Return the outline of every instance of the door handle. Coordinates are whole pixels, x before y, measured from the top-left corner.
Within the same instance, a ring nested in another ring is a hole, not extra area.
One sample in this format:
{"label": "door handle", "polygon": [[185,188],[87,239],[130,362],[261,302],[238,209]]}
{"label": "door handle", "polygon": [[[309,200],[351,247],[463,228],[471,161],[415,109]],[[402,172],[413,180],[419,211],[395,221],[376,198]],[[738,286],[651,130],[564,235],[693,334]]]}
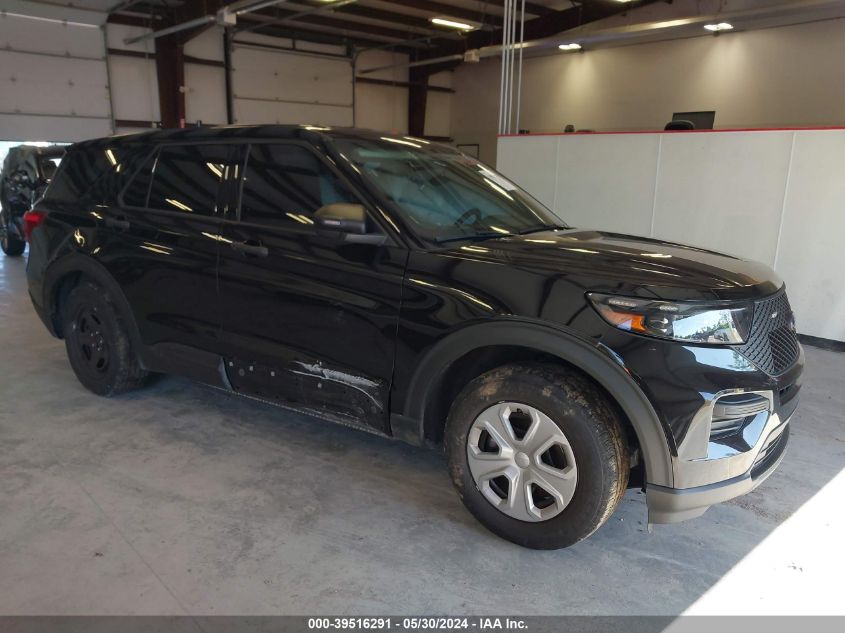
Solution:
{"label": "door handle", "polygon": [[231,246],[236,251],[248,256],[257,257],[267,257],[269,253],[268,247],[259,244],[247,242],[233,242]]}
{"label": "door handle", "polygon": [[110,228],[118,229],[124,231],[130,229],[130,222],[124,219],[111,218],[109,217],[104,220],[105,225]]}

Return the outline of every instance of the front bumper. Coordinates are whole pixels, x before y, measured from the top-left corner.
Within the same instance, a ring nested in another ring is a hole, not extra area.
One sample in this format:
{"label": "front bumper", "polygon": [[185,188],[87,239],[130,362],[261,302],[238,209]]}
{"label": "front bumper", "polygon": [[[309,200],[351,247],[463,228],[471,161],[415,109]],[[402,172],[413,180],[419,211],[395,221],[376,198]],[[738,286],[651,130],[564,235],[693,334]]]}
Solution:
{"label": "front bumper", "polygon": [[[708,461],[717,473],[722,469],[731,467],[750,459],[751,465],[747,471],[735,477],[716,482],[688,488],[670,488],[647,483],[646,490],[649,523],[675,523],[700,516],[712,505],[726,501],[750,492],[763,482],[779,465],[784,456],[789,435],[789,420],[781,421],[777,414],[773,414],[769,419],[772,424],[768,433],[762,436],[759,444],[746,454],[714,460],[699,460],[700,465],[707,466]],[[733,463],[718,463],[724,460],[733,461]],[[737,457],[743,461],[738,463]]]}
{"label": "front bumper", "polygon": [[[650,523],[668,523],[681,521],[701,515],[709,506],[750,492],[777,468],[788,437],[785,432],[798,404],[804,363],[804,352],[799,346],[797,360],[785,371],[778,376],[767,375],[732,347],[691,346],[628,335],[627,339],[609,332],[605,337],[609,347],[618,354],[658,414],[669,446],[672,476],[659,478],[646,471],[646,496]],[[723,427],[724,421],[734,417],[724,415],[726,408],[743,411],[745,395],[753,405],[737,430]],[[763,398],[767,405],[759,406]],[[782,443],[776,441],[783,435]]]}

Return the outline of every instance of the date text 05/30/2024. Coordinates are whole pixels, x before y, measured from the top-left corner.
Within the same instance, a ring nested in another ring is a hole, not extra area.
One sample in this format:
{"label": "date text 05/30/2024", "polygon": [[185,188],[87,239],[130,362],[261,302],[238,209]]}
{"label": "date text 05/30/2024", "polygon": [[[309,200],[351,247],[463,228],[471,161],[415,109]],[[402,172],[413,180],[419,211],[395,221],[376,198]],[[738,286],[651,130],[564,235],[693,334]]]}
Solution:
{"label": "date text 05/30/2024", "polygon": [[489,631],[508,630],[527,630],[526,621],[518,618],[486,617],[405,617],[401,618],[379,617],[321,617],[323,618],[308,618],[308,630],[340,630],[403,631],[425,630],[434,631],[461,630]]}

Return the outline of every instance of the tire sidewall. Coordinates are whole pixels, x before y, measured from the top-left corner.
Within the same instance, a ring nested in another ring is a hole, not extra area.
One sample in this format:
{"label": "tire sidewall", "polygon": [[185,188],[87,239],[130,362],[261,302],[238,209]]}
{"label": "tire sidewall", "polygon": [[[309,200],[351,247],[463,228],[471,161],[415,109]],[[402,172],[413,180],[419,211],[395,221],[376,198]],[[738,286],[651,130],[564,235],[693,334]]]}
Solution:
{"label": "tire sidewall", "polygon": [[[607,456],[601,449],[602,443],[596,416],[614,415],[600,402],[591,402],[583,397],[574,401],[560,385],[551,385],[538,374],[509,367],[488,373],[472,382],[457,398],[449,415],[445,439],[451,477],[465,505],[476,518],[497,535],[521,545],[538,549],[555,549],[574,544],[593,533],[605,521],[607,502],[615,503],[618,475],[608,463]],[[577,483],[572,499],[562,512],[548,520],[537,522],[520,521],[501,512],[485,498],[474,481],[468,464],[467,443],[470,429],[477,416],[489,407],[502,402],[514,402],[532,406],[546,414],[563,432],[570,444],[577,468]]]}

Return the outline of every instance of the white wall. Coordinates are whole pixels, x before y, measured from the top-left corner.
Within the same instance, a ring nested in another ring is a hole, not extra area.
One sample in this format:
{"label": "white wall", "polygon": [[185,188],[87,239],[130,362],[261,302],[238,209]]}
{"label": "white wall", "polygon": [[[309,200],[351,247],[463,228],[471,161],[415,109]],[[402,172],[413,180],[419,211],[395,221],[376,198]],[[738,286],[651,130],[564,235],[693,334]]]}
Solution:
{"label": "white wall", "polygon": [[845,342],[845,250],[840,246],[845,229],[845,179],[841,176],[845,158],[845,130],[786,130],[780,131],[567,135],[505,137],[498,140],[498,169],[533,194],[571,225],[676,241],[757,260],[772,266],[786,281],[801,333]]}
{"label": "white wall", "polygon": [[[155,43],[151,40],[146,40],[132,44],[126,44],[125,39],[147,34],[151,30],[146,28],[115,24],[105,24],[108,48],[149,54],[148,58],[117,55],[108,55],[109,74],[111,79],[111,96],[114,118],[126,120],[148,121],[151,125],[160,119],[159,100],[155,58]],[[115,132],[138,132],[138,128],[126,128]]]}
{"label": "white wall", "polygon": [[[716,128],[815,126],[845,124],[845,20],[839,19],[800,25],[588,51],[581,53],[561,53],[524,60],[520,127],[535,132],[560,132],[570,122],[579,129],[610,130],[660,130],[676,111],[716,110]],[[457,143],[480,143],[482,160],[494,163],[500,69],[498,59],[487,59],[478,64],[463,64],[456,72],[452,131]]]}
{"label": "white wall", "polygon": [[[359,127],[400,134],[405,134],[408,130],[408,89],[401,86],[393,86],[379,85],[356,82],[356,92],[355,125]],[[356,62],[356,70],[403,64],[408,61],[407,55],[381,50],[376,50],[360,54]],[[408,82],[408,68],[400,66],[381,71],[364,75],[369,78],[389,81]]]}
{"label": "white wall", "polygon": [[[223,66],[214,66],[186,62],[184,71],[186,120],[191,123],[199,121],[209,125],[227,123],[226,88],[226,72]],[[183,51],[186,56],[207,60],[220,62],[224,62],[224,37],[222,28],[214,27],[208,29],[187,43]]]}
{"label": "white wall", "polygon": [[[3,14],[0,23],[0,140],[73,141],[116,133],[137,132],[139,128],[113,128],[112,119],[155,123],[161,119],[153,40],[125,44],[126,39],[150,32],[147,28],[106,23],[107,13],[25,0],[2,0],[2,9],[41,20]],[[352,63],[344,46],[296,42],[297,52],[235,45],[232,57],[233,70],[234,116],[236,123],[308,123],[362,127],[396,133],[407,133],[408,87],[359,83],[352,87]],[[226,74],[222,66],[185,62],[185,102],[187,123],[223,124],[227,121]],[[407,56],[382,49],[360,54],[357,67],[400,66],[367,76],[402,83],[408,81]],[[186,44],[186,56],[223,63],[223,29],[213,26]],[[427,109],[426,134],[443,136],[450,134],[451,94],[431,92]],[[237,39],[278,47],[292,47],[292,41],[253,34],[240,34]],[[149,58],[123,55],[106,55],[106,48],[149,54]],[[449,86],[452,73],[442,73],[432,78],[433,85]]]}
{"label": "white wall", "polygon": [[105,42],[101,26],[106,14],[73,8],[49,6],[23,0],[3,0],[1,7],[4,12],[0,18],[0,133],[1,140],[30,140],[73,141],[92,136],[108,134],[111,128],[107,67],[105,61]]}
{"label": "white wall", "polygon": [[[447,137],[451,136],[451,122],[453,93],[429,90],[427,94],[427,101],[425,125],[425,135]],[[447,88],[453,88],[453,72],[444,71],[433,75],[429,79],[429,86],[435,86]]]}
{"label": "white wall", "polygon": [[[153,40],[125,44],[126,39],[150,32],[147,28],[106,23],[107,13],[21,0],[4,0],[3,9],[40,19],[21,18],[3,14],[0,27],[0,140],[74,141],[114,133],[138,132],[139,128],[113,128],[111,119],[156,122],[161,120]],[[298,53],[236,44],[232,57],[233,68],[234,118],[236,123],[309,123],[360,127],[395,133],[407,133],[408,87],[357,83],[352,89],[352,64],[343,46],[296,42]],[[187,123],[223,124],[227,121],[226,72],[222,66],[185,62],[185,102]],[[402,83],[408,82],[407,55],[380,49],[360,54],[357,68],[399,65],[367,76]],[[450,136],[452,94],[430,91],[424,131],[433,136]],[[186,56],[223,63],[223,29],[213,26],[185,45]],[[281,47],[292,46],[292,41],[253,34],[240,34],[239,39]],[[431,77],[432,85],[451,87],[452,73],[446,72]],[[136,53],[147,53],[150,57],[106,55],[106,47]],[[333,57],[312,53],[331,53]]]}
{"label": "white wall", "polygon": [[[340,56],[346,52],[343,46],[308,45],[315,51],[339,55],[334,57],[280,50],[258,46],[235,43],[232,50],[232,88],[234,100],[234,117],[236,123],[307,123],[346,126],[352,125],[353,96],[352,85],[352,69],[350,60]],[[238,38],[280,46],[292,45],[289,41],[249,34]]]}

